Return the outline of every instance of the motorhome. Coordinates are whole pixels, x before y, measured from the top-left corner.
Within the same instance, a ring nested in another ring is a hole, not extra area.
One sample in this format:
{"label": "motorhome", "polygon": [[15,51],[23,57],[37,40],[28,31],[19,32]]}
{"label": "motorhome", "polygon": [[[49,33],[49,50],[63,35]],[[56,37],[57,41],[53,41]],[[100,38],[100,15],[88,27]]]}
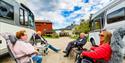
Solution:
{"label": "motorhome", "polygon": [[[89,37],[90,41],[96,42],[94,43],[97,45],[99,45],[99,40],[100,42],[99,38],[99,34],[103,28],[104,29],[111,31],[112,33],[114,29],[115,30],[117,28],[121,27],[125,27],[125,0],[113,0],[112,2],[97,12],[91,16],[90,22],[91,32],[89,33]],[[124,38],[123,40],[125,40]]]}

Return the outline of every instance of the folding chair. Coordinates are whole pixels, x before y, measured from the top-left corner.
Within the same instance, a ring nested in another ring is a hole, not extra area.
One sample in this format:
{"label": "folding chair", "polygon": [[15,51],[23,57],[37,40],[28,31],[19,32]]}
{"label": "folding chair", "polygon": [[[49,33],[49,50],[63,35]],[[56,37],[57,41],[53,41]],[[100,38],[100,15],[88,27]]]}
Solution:
{"label": "folding chair", "polygon": [[[6,41],[7,48],[10,55],[15,61],[17,63],[21,63],[18,57],[16,57],[16,55],[13,50],[13,47],[17,40],[17,38],[13,35],[7,33],[7,34],[0,34],[1,35],[2,35],[2,36]],[[28,63],[33,63],[32,59],[30,58]]]}
{"label": "folding chair", "polygon": [[[44,54],[48,54],[48,45],[42,44],[38,45],[40,44],[36,44],[35,40],[36,42],[35,36],[36,34],[35,33],[33,34],[31,39],[33,40],[32,43],[32,45],[37,47],[38,48],[40,53]],[[45,38],[41,37],[40,38],[40,43],[43,39],[43,41],[46,41]]]}

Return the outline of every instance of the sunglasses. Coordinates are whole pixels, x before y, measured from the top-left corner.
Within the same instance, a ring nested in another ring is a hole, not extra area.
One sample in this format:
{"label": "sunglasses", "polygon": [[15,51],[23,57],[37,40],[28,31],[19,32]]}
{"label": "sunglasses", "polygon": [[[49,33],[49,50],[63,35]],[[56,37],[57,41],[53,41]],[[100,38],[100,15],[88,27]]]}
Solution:
{"label": "sunglasses", "polygon": [[103,34],[99,34],[100,37],[104,37],[104,35]]}

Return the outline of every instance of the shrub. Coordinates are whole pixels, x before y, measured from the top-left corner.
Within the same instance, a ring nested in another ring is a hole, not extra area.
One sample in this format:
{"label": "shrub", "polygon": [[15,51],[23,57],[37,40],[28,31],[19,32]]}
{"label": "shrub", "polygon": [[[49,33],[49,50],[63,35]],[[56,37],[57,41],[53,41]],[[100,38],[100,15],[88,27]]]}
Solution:
{"label": "shrub", "polygon": [[74,35],[70,35],[70,38],[75,39],[76,39],[80,36],[76,34],[72,34]]}
{"label": "shrub", "polygon": [[52,36],[52,38],[59,38],[59,35],[56,33],[54,33],[50,36]]}
{"label": "shrub", "polygon": [[52,33],[54,34],[48,34],[44,35],[44,37],[49,38],[59,38],[59,35],[56,33]]}

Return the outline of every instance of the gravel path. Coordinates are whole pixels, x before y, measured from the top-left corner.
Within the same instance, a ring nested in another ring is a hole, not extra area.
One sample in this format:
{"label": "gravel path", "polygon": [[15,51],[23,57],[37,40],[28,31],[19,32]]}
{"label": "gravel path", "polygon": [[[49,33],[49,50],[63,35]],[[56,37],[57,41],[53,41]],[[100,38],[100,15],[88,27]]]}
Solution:
{"label": "gravel path", "polygon": [[[61,37],[63,38],[55,39],[47,39],[49,43],[56,47],[61,48],[61,50],[59,53],[53,52],[55,51],[49,50],[49,51],[48,55],[44,56],[43,57],[43,63],[74,63],[74,59],[70,57],[65,57],[67,58],[63,57],[64,55],[64,53],[62,51],[65,50],[65,49],[67,45],[70,41],[73,41],[73,39],[66,37]],[[88,49],[90,48],[91,44],[89,43],[87,43],[84,47]]]}
{"label": "gravel path", "polygon": [[47,39],[49,43],[56,47],[60,48],[62,50],[59,52],[57,53],[49,49],[49,51],[48,55],[44,56],[43,57],[43,63],[75,63],[73,62],[75,61],[70,58],[65,58],[63,57],[64,53],[62,51],[66,49],[65,48],[68,43],[69,42],[73,40],[74,39],[71,39],[67,37],[61,37],[63,38],[55,39]]}

